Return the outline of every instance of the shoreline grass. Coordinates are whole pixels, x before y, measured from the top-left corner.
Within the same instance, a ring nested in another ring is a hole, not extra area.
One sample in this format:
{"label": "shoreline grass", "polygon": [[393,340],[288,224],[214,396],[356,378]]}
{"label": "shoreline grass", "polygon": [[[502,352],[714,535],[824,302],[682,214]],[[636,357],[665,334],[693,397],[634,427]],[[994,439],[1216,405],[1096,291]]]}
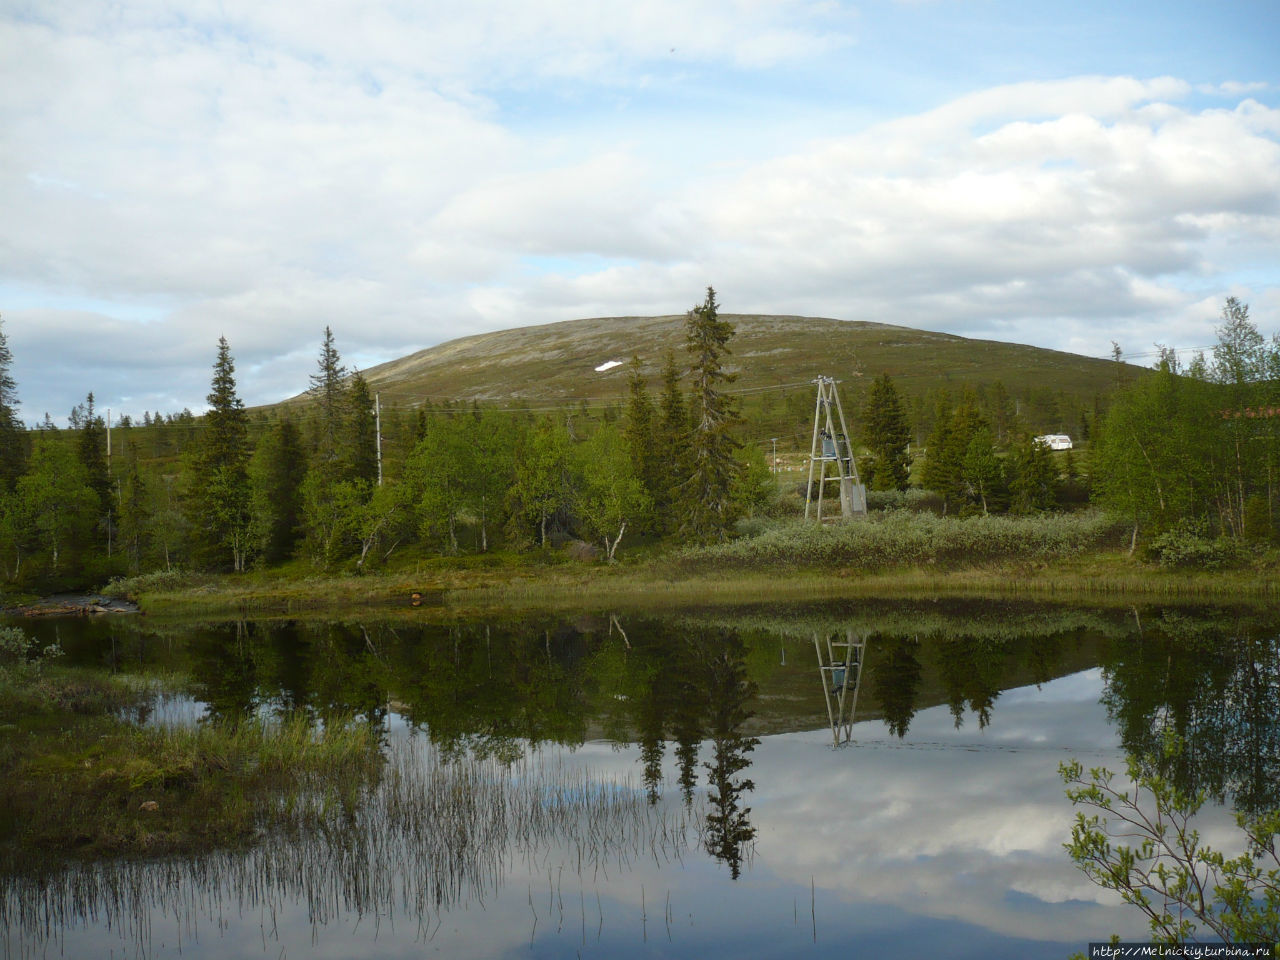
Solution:
{"label": "shoreline grass", "polygon": [[612,607],[642,610],[686,607],[695,605],[867,598],[1033,598],[1117,602],[1168,600],[1256,603],[1274,601],[1280,594],[1280,579],[1271,568],[1212,571],[1168,570],[1142,563],[1122,550],[1094,549],[1070,557],[942,568],[925,565],[869,571],[854,568],[730,570],[707,567],[697,569],[654,561],[634,565],[546,567],[455,571],[416,577],[412,572],[386,575],[313,577],[306,580],[257,578],[251,583],[230,575],[209,578],[197,588],[141,594],[138,599],[145,614],[157,617],[295,615],[358,608],[399,609],[425,619],[505,608],[552,611]]}
{"label": "shoreline grass", "polygon": [[0,872],[38,871],[65,861],[109,855],[149,855],[250,842],[283,816],[294,822],[331,805],[352,806],[360,789],[379,770],[378,734],[366,724],[335,718],[318,726],[310,716],[293,716],[270,722],[206,723],[189,726],[140,726],[125,719],[128,712],[156,694],[161,680],[139,682],[82,668],[47,668],[37,671],[7,671],[0,686],[0,820]]}
{"label": "shoreline grass", "polygon": [[152,575],[111,585],[115,594],[135,597],[146,614],[162,617],[292,615],[373,607],[413,607],[417,616],[456,615],[496,608],[563,610],[607,606],[647,609],[767,601],[794,601],[867,597],[1010,597],[1268,601],[1280,594],[1276,551],[1267,552],[1259,562],[1222,569],[1169,568],[1129,555],[1126,529],[1096,511],[1053,516],[949,518],[891,509],[860,522],[821,526],[800,521],[753,522],[754,534],[711,546],[668,549],[652,544],[637,547],[617,565],[571,561],[566,550],[405,559],[398,568],[364,575],[320,573],[300,561],[284,568],[233,575]]}

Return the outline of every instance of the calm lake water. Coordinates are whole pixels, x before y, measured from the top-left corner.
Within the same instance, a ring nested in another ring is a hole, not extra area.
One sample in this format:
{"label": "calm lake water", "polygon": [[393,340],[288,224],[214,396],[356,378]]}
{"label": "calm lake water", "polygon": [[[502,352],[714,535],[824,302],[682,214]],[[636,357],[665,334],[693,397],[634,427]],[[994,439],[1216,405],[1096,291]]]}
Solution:
{"label": "calm lake water", "polygon": [[188,695],[158,701],[138,722],[178,724],[247,715],[357,713],[380,729],[387,769],[354,816],[336,816],[327,829],[199,858],[114,862],[2,879],[6,956],[131,957],[794,957],[839,955],[1057,959],[1111,934],[1146,940],[1145,921],[1079,875],[1063,851],[1073,817],[1057,768],[1066,759],[1123,770],[1126,753],[1150,751],[1170,727],[1188,742],[1173,776],[1216,797],[1201,821],[1210,843],[1233,845],[1232,811],[1280,806],[1280,621],[1258,612],[1173,606],[1111,610],[1027,604],[862,603],[725,609],[661,618],[606,613],[567,620],[526,618],[425,625],[409,613],[325,623],[282,621],[159,626],[137,619],[37,623],[75,661],[117,671],[174,670],[191,678]]}

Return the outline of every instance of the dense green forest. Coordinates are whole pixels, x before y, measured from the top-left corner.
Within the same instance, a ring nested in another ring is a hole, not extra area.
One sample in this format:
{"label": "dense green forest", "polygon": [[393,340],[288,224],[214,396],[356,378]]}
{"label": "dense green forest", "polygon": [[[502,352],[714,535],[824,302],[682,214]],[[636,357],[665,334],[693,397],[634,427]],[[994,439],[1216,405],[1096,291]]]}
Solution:
{"label": "dense green forest", "polygon": [[[432,402],[381,414],[362,375],[347,370],[327,327],[306,404],[249,413],[240,401],[230,344],[218,341],[206,413],[144,414],[140,422],[124,416],[109,434],[91,392],[61,430],[49,419],[30,432],[19,422],[11,356],[0,326],[0,585],[15,594],[87,587],[111,578],[163,570],[241,571],[263,567],[368,571],[396,556],[530,551],[580,540],[579,553],[614,560],[622,543],[709,543],[736,536],[745,517],[786,519],[803,499],[803,484],[776,472],[771,449],[751,440],[781,412],[757,398],[747,413],[725,366],[734,335],[711,291],[687,316],[685,354],[669,353],[660,383],[648,384],[634,363],[626,401],[601,409],[569,408],[551,413]],[[1079,414],[1076,451],[1052,453],[1035,439],[1032,428],[1056,421],[1014,399],[999,381],[906,398],[886,373],[871,379],[850,408],[860,471],[876,506],[932,510],[951,516],[1069,510],[1094,502],[1131,523],[1131,541],[1164,562],[1212,565],[1239,555],[1242,543],[1274,539],[1280,465],[1280,340],[1264,340],[1241,302],[1227,300],[1213,350],[1180,369],[1175,351],[1162,349],[1154,373],[1130,380],[1118,362],[1115,393]],[[796,395],[796,415],[812,417],[812,395]]]}

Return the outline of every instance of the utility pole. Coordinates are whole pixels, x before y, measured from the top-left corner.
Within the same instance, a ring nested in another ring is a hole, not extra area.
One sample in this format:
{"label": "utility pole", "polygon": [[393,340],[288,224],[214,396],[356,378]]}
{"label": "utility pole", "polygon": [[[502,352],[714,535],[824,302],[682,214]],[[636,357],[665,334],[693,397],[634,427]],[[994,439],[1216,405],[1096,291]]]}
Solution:
{"label": "utility pole", "polygon": [[380,488],[383,483],[382,452],[381,422],[380,419],[380,394],[375,394],[376,453],[377,465],[377,484]]}
{"label": "utility pole", "polygon": [[776,453],[776,445],[778,437],[771,438],[772,450],[772,466],[774,474],[778,473]]}
{"label": "utility pole", "polygon": [[[111,408],[107,408],[106,425],[106,463],[109,485],[111,482],[111,429],[112,423]],[[107,516],[107,552],[109,559],[112,555],[113,539],[113,527],[111,514],[109,510]]]}

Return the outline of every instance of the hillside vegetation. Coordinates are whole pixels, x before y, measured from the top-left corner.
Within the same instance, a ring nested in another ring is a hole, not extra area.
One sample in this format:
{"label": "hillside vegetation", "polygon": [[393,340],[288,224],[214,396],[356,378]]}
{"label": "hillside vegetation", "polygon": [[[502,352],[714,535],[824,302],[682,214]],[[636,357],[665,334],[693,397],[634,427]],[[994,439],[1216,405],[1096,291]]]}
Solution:
{"label": "hillside vegetation", "polygon": [[[745,394],[790,388],[807,390],[810,380],[821,374],[849,380],[888,373],[906,396],[924,394],[933,386],[1002,382],[1011,394],[1029,404],[1048,393],[1090,400],[1113,390],[1118,379],[1115,362],[1025,345],[973,339],[888,324],[821,318],[720,313],[736,332],[724,368],[737,377],[734,389]],[[458,400],[503,405],[522,403],[541,405],[619,401],[623,397],[632,358],[639,357],[641,375],[652,382],[659,378],[668,350],[681,357],[684,351],[685,315],[580,319],[505,330],[457,339],[363,371],[371,390],[380,393],[384,402],[397,405]],[[627,361],[625,365],[598,374],[594,368],[609,360]],[[1143,371],[1124,364],[1125,376],[1131,380]],[[307,402],[303,393],[289,403]]]}

